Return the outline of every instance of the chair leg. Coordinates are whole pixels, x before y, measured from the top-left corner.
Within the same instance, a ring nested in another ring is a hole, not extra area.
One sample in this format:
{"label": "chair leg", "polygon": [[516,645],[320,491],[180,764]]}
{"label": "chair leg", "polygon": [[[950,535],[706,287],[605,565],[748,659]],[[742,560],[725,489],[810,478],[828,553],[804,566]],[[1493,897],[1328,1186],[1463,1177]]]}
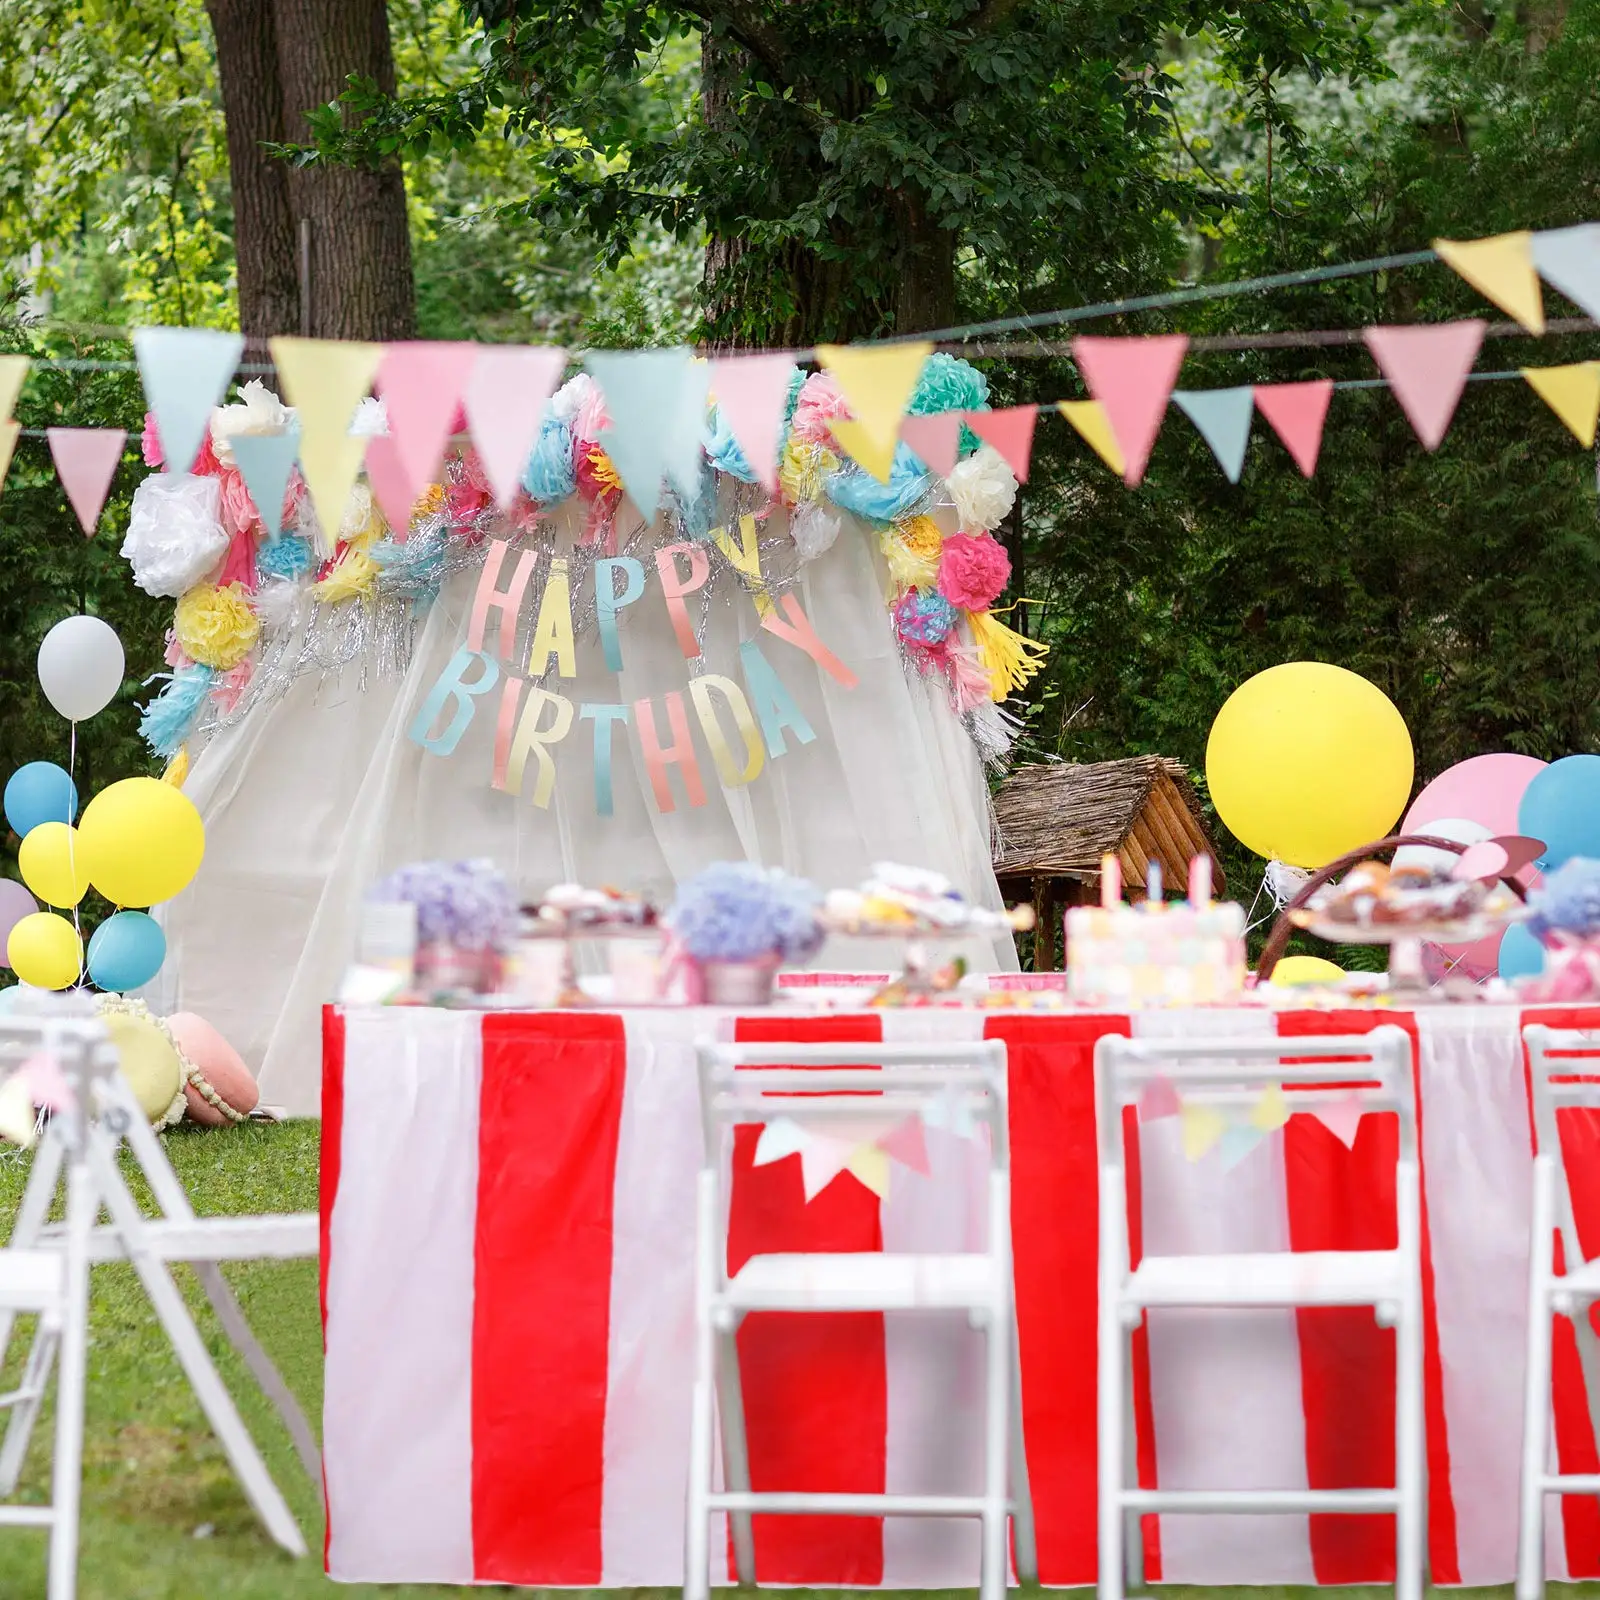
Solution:
{"label": "chair leg", "polygon": [[65,1283],[51,1491],[53,1517],[49,1545],[48,1600],[76,1600],[79,1518],[84,1434],[89,1302],[88,1242],[98,1208],[92,1178],[81,1158],[68,1167],[65,1236]]}
{"label": "chair leg", "polygon": [[696,1365],[692,1403],[685,1543],[684,1600],[710,1600],[710,1514],[707,1502],[712,1485],[715,1416],[714,1393],[714,1338],[704,1305],[697,1306]]}
{"label": "chair leg", "polygon": [[[1125,1395],[1123,1430],[1123,1483],[1126,1488],[1135,1489],[1139,1488],[1136,1414],[1134,1396],[1132,1346],[1136,1329],[1127,1329],[1125,1336],[1124,1355]],[[1124,1518],[1124,1567],[1128,1593],[1141,1593],[1146,1587],[1144,1562],[1143,1515],[1131,1509]]]}
{"label": "chair leg", "polygon": [[1008,1481],[1010,1474],[1009,1426],[1012,1358],[1009,1300],[991,1309],[985,1329],[985,1439],[981,1562],[979,1600],[1005,1600],[1008,1580]]}
{"label": "chair leg", "polygon": [[[724,1480],[730,1492],[750,1492],[751,1482],[736,1328],[717,1333],[717,1397],[721,1428]],[[736,1582],[755,1585],[756,1573],[752,1515],[748,1512],[729,1512]]]}
{"label": "chair leg", "polygon": [[1554,1223],[1553,1169],[1545,1156],[1535,1161],[1528,1303],[1529,1330],[1526,1365],[1521,1459],[1516,1600],[1540,1600],[1544,1592],[1545,1495],[1540,1484],[1548,1467],[1552,1371],[1553,1313],[1548,1296]]}
{"label": "chair leg", "polygon": [[1422,1600],[1426,1560],[1425,1539],[1426,1515],[1423,1368],[1423,1334],[1419,1283],[1403,1307],[1396,1331],[1397,1423],[1396,1485],[1400,1492],[1396,1523],[1396,1569],[1395,1600]]}
{"label": "chair leg", "polygon": [[1123,1483],[1124,1423],[1123,1375],[1125,1340],[1116,1302],[1116,1284],[1109,1270],[1117,1259],[1115,1230],[1102,1215],[1097,1401],[1098,1444],[1098,1600],[1122,1600],[1124,1589],[1124,1520],[1120,1503]]}
{"label": "chair leg", "polygon": [[61,1327],[53,1318],[41,1317],[35,1332],[19,1388],[20,1397],[12,1407],[0,1453],[0,1499],[10,1499],[15,1493],[61,1339]]}
{"label": "chair leg", "polygon": [[[32,1166],[9,1241],[13,1248],[30,1248],[35,1245],[45,1224],[59,1184],[63,1158],[60,1133],[48,1128],[35,1152]],[[0,1313],[0,1365],[4,1362],[15,1317],[9,1310]]]}
{"label": "chair leg", "polygon": [[1020,1340],[1013,1301],[1012,1312],[1013,1338],[1010,1363],[1010,1456],[1011,1460],[1010,1489],[1014,1560],[1018,1578],[1022,1583],[1034,1584],[1038,1582],[1037,1546],[1023,1420],[1020,1356]]}

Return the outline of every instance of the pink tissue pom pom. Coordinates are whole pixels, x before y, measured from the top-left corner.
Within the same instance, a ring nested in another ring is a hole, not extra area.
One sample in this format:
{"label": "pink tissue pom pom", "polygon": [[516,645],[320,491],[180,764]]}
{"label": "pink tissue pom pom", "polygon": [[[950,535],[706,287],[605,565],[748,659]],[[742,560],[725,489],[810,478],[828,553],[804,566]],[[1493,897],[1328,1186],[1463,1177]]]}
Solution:
{"label": "pink tissue pom pom", "polygon": [[237,468],[223,468],[219,474],[221,515],[224,526],[230,533],[238,534],[250,531],[259,525],[259,517],[242,475]]}
{"label": "pink tissue pom pom", "polygon": [[967,611],[987,610],[1001,593],[1009,579],[1012,564],[1003,547],[989,535],[958,534],[944,540],[938,573],[938,589],[952,605]]}
{"label": "pink tissue pom pom", "polygon": [[574,435],[580,441],[593,443],[599,441],[604,432],[611,426],[611,419],[605,405],[604,397],[599,385],[590,379],[578,407],[573,424]]}
{"label": "pink tissue pom pom", "polygon": [[186,653],[178,643],[174,629],[169,629],[166,634],[164,661],[167,666],[176,670],[191,666],[193,663]]}
{"label": "pink tissue pom pom", "polygon": [[849,416],[849,409],[835,379],[827,372],[817,372],[807,378],[801,388],[790,428],[790,437],[832,449],[838,448],[827,425],[831,419]]}
{"label": "pink tissue pom pom", "polygon": [[141,442],[143,460],[145,465],[152,468],[158,468],[163,465],[164,457],[153,412],[146,412]]}
{"label": "pink tissue pom pom", "polygon": [[[147,467],[158,468],[165,465],[164,453],[154,413],[146,412],[141,439],[142,458]],[[200,451],[190,471],[196,476],[219,476],[222,470],[221,464],[215,454],[209,429],[204,436]]]}
{"label": "pink tissue pom pom", "polygon": [[253,664],[247,659],[218,677],[213,692],[213,698],[222,714],[231,714],[237,707],[252,678]]}

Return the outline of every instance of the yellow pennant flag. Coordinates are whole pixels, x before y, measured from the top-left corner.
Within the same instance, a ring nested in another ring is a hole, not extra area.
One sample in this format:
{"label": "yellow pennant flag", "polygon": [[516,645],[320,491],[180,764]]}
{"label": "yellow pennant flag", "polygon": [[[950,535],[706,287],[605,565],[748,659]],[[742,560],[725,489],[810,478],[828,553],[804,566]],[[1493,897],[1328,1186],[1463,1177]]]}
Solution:
{"label": "yellow pennant flag", "polygon": [[1057,402],[1057,409],[1118,477],[1124,476],[1126,466],[1125,459],[1113,433],[1109,420],[1100,402],[1093,400],[1068,402]]}
{"label": "yellow pennant flag", "polygon": [[1276,1084],[1269,1084],[1253,1108],[1250,1117],[1250,1125],[1263,1132],[1272,1132],[1286,1125],[1291,1114],[1282,1088]]}
{"label": "yellow pennant flag", "polygon": [[[815,353],[819,364],[833,375],[863,436],[892,459],[900,424],[913,396],[922,368],[935,346],[929,342],[920,341],[866,346],[818,346]],[[886,466],[881,475],[886,481],[888,474]]]}
{"label": "yellow pennant flag", "polygon": [[20,424],[13,420],[0,422],[0,490],[3,490],[4,481],[8,471],[15,445],[20,434]]}
{"label": "yellow pennant flag", "polygon": [[0,355],[0,420],[13,417],[17,399],[30,366],[30,356],[18,354]]}
{"label": "yellow pennant flag", "polygon": [[880,1200],[887,1198],[890,1184],[890,1158],[886,1152],[872,1144],[863,1144],[854,1149],[847,1160],[846,1169]]}
{"label": "yellow pennant flag", "polygon": [[885,443],[873,437],[861,422],[841,417],[828,420],[828,427],[842,449],[866,471],[880,482],[888,484],[898,440],[893,437]]}
{"label": "yellow pennant flag", "polygon": [[1520,369],[1525,379],[1585,447],[1593,448],[1600,414],[1600,361],[1588,361],[1563,366]]}
{"label": "yellow pennant flag", "polygon": [[1226,1120],[1215,1107],[1204,1103],[1184,1103],[1180,1110],[1182,1146],[1186,1159],[1192,1162],[1201,1159],[1215,1146],[1226,1130]]}
{"label": "yellow pennant flag", "polygon": [[384,352],[381,344],[315,340],[287,336],[271,338],[269,348],[282,380],[285,397],[298,411],[301,434],[299,449],[300,467],[314,506],[320,530],[320,554],[331,555],[343,517],[346,503],[364,459],[366,438],[351,436],[350,429],[358,403],[366,396]]}
{"label": "yellow pennant flag", "polygon": [[1532,256],[1532,235],[1527,229],[1475,241],[1433,240],[1433,246],[1443,261],[1484,296],[1495,303],[1531,333],[1543,334],[1546,327],[1541,285]]}

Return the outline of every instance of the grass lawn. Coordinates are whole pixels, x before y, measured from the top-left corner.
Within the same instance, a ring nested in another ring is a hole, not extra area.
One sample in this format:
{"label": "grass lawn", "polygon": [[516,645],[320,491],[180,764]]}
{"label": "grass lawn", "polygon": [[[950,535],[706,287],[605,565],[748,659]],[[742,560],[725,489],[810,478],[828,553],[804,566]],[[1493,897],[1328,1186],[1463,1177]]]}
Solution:
{"label": "grass lawn", "polygon": [[[118,1264],[94,1268],[80,1574],[81,1600],[302,1600],[306,1597],[364,1596],[408,1600],[461,1596],[465,1591],[432,1586],[348,1586],[331,1584],[321,1573],[321,1493],[308,1481],[281,1426],[228,1346],[186,1267],[177,1273],[220,1368],[316,1554],[298,1563],[282,1554],[261,1531],[209,1429],[130,1267]],[[317,1204],[318,1125],[300,1122],[280,1125],[253,1124],[217,1134],[181,1129],[167,1136],[168,1152],[200,1214],[314,1210]],[[315,1261],[229,1267],[228,1275],[257,1333],[314,1420],[320,1415],[321,1351]],[[30,1600],[45,1593],[45,1534],[7,1529],[0,1536],[0,1600]],[[28,1157],[0,1156],[0,1230],[8,1231],[28,1173]],[[50,1427],[41,1418],[24,1481],[24,1497],[42,1501],[48,1480]],[[3,1383],[13,1386],[26,1344],[17,1338]],[[1162,1596],[1214,1600],[1220,1591],[1162,1589]],[[1277,1600],[1303,1592],[1259,1589],[1240,1592],[1255,1600]],[[1348,1597],[1390,1595],[1389,1589],[1339,1591]],[[634,1591],[666,1598],[678,1591]]]}

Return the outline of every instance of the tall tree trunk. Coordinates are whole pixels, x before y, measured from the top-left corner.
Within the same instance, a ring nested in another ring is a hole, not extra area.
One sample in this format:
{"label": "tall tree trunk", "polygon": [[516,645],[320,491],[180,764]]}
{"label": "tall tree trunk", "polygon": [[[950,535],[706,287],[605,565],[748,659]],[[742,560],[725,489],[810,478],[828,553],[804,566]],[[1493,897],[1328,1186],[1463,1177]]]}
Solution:
{"label": "tall tree trunk", "polygon": [[[415,326],[414,289],[403,174],[395,162],[376,169],[315,166],[296,170],[261,149],[264,142],[301,143],[309,139],[308,111],[337,100],[349,76],[361,74],[393,93],[395,73],[384,0],[206,0],[216,38],[229,145],[242,328],[255,339],[304,330],[316,337],[387,341],[412,337]],[[308,228],[309,260],[302,262],[301,233]]]}
{"label": "tall tree trunk", "polygon": [[276,0],[207,0],[207,11],[214,29],[230,166],[240,325],[247,334],[260,339],[299,328],[300,300],[295,219],[289,199],[287,164],[266,154],[263,144],[280,140],[283,99],[278,70],[277,43],[273,19]]}
{"label": "tall tree trunk", "polygon": [[919,196],[902,194],[896,207],[902,223],[902,247],[895,307],[895,331],[903,335],[951,327],[955,320],[955,233],[929,218]]}

